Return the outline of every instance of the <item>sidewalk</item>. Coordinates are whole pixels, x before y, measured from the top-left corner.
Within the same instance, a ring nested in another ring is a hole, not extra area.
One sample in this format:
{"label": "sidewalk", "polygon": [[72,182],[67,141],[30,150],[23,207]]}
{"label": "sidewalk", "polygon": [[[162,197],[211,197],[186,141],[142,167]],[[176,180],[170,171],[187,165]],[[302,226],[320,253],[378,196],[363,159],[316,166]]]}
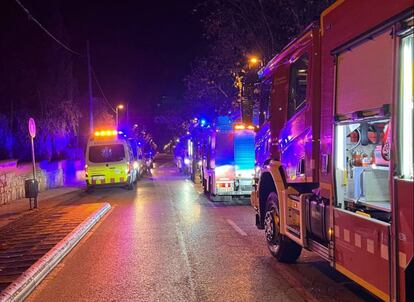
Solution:
{"label": "sidewalk", "polygon": [[7,301],[22,301],[41,281],[88,232],[110,208],[109,203],[102,203],[76,202],[85,197],[83,190],[78,187],[64,187],[43,192],[39,194],[39,209],[30,210],[28,199],[15,200],[9,204],[0,206],[0,302]]}
{"label": "sidewalk", "polygon": [[[26,197],[21,199],[15,200],[8,203],[9,204],[0,205],[0,231],[1,233],[1,228],[15,220],[19,218],[36,210],[30,210],[29,201]],[[52,189],[39,193],[38,200],[39,207],[43,209],[53,207],[67,200],[68,194],[76,195],[76,193],[81,193],[82,188],[78,187],[64,187]]]}

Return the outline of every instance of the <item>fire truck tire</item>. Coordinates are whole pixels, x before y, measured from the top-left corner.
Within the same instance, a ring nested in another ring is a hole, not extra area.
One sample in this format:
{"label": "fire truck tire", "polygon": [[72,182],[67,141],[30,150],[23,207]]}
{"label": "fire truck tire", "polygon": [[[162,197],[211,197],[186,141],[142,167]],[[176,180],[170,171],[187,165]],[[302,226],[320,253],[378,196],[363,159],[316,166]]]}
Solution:
{"label": "fire truck tire", "polygon": [[208,177],[207,186],[207,193],[210,197],[212,193],[212,184],[211,184],[212,182],[210,177]]}
{"label": "fire truck tire", "polygon": [[205,179],[206,178],[202,178],[202,182],[204,194],[207,194],[207,183]]}
{"label": "fire truck tire", "polygon": [[302,247],[288,237],[284,235],[280,234],[280,225],[278,201],[278,195],[274,192],[272,192],[268,195],[266,207],[266,212],[264,221],[265,231],[265,235],[269,251],[278,261],[286,263],[292,263],[296,261],[299,257],[301,253]]}

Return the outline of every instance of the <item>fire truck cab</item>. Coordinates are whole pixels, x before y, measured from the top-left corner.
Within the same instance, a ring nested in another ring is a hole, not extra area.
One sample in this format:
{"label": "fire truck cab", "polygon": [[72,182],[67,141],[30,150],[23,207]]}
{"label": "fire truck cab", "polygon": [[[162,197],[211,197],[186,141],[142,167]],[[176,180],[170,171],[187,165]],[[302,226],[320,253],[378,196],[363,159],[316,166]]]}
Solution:
{"label": "fire truck cab", "polygon": [[256,226],[264,230],[270,252],[280,261],[293,262],[299,257],[302,247],[314,251],[331,263],[332,267],[356,282],[384,301],[413,301],[414,268],[413,251],[414,202],[413,181],[413,2],[404,0],[396,1],[387,0],[375,1],[339,0],[322,13],[319,24],[313,24],[283,49],[259,74],[262,81],[271,83],[269,118],[271,142],[269,160],[263,162],[251,201],[256,211]]}

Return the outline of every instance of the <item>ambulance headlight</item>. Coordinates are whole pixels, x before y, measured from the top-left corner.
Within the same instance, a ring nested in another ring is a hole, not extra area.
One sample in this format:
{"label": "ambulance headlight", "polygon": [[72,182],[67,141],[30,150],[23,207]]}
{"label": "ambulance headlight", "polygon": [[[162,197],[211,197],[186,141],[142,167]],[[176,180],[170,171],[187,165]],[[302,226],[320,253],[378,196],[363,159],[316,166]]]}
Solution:
{"label": "ambulance headlight", "polygon": [[190,159],[186,158],[184,160],[184,164],[189,165],[190,163]]}
{"label": "ambulance headlight", "polygon": [[134,161],[133,164],[133,168],[135,169],[139,169],[139,163],[136,161]]}

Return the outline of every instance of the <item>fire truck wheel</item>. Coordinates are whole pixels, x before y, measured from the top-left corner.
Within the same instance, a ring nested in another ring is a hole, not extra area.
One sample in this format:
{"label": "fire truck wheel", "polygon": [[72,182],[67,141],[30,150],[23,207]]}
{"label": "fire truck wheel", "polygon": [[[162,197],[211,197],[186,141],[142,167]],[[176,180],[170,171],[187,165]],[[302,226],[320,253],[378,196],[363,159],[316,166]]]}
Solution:
{"label": "fire truck wheel", "polygon": [[278,202],[278,198],[276,192],[271,192],[267,198],[266,211],[264,222],[266,239],[270,253],[281,262],[290,263],[295,262],[301,254],[302,247],[284,235],[280,234],[280,224]]}
{"label": "fire truck wheel", "polygon": [[202,183],[204,194],[207,194],[207,183],[205,178],[203,176],[202,181]]}

